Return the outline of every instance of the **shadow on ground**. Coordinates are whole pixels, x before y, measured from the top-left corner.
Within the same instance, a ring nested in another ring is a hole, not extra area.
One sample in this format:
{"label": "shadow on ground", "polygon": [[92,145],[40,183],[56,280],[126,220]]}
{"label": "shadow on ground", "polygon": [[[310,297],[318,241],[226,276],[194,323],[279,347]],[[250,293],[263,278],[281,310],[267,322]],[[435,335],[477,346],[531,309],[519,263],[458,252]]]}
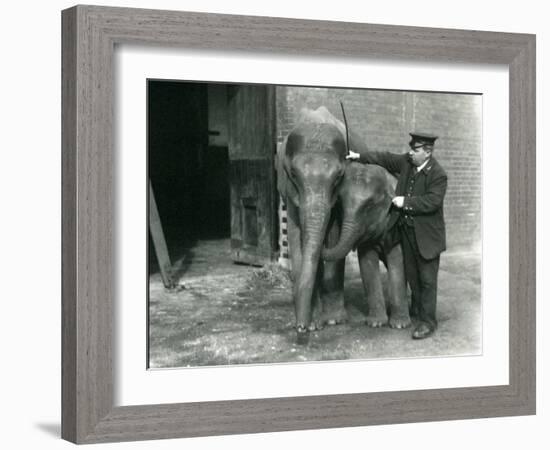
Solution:
{"label": "shadow on ground", "polygon": [[312,334],[309,345],[299,346],[295,344],[294,311],[291,296],[291,284],[285,271],[276,265],[260,269],[231,263],[228,241],[207,241],[198,244],[188,255],[193,255],[193,261],[178,261],[175,265],[186,266],[185,274],[179,281],[183,288],[177,292],[168,292],[163,288],[159,274],[151,274],[149,287],[150,341],[149,363],[151,368],[337,360],[470,355],[481,353],[481,288],[480,255],[468,253],[442,254],[439,283],[438,310],[439,329],[432,338],[421,341],[413,341],[410,336],[411,330],[396,330],[386,327],[376,329],[368,328],[362,321],[364,294],[354,254],[347,258],[345,292],[348,313],[354,320],[346,324],[329,327]]}
{"label": "shadow on ground", "polygon": [[61,436],[61,424],[59,423],[39,423],[35,425],[37,426],[36,427],[45,433],[53,437],[60,438]]}

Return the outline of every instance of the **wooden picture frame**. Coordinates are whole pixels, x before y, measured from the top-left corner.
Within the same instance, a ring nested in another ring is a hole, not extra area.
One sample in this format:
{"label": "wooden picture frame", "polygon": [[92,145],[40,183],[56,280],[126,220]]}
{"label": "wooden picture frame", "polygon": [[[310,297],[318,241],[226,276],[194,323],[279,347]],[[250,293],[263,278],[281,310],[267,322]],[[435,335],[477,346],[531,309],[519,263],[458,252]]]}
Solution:
{"label": "wooden picture frame", "polygon": [[[62,255],[62,437],[76,443],[89,443],[276,431],[535,414],[535,35],[256,17],[88,6],[76,6],[62,12],[62,175],[63,236]],[[112,255],[113,234],[113,55],[115,43],[153,44],[158,46],[296,54],[303,53],[328,57],[372,57],[422,61],[503,64],[509,67],[509,171],[510,250],[509,309],[509,385],[495,386],[227,401],[113,407],[113,325],[114,267]]]}

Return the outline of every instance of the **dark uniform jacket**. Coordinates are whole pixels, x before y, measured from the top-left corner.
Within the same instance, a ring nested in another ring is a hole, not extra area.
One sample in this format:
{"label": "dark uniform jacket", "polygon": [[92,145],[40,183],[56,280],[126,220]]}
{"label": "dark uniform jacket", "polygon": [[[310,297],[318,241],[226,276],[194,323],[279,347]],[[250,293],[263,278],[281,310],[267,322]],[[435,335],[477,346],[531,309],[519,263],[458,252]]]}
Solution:
{"label": "dark uniform jacket", "polygon": [[360,151],[360,162],[380,165],[397,177],[396,196],[405,196],[403,208],[391,207],[388,229],[392,229],[401,224],[406,224],[414,227],[417,243],[421,256],[426,259],[431,259],[437,256],[446,249],[446,235],[443,208],[443,202],[447,186],[447,175],[435,158],[431,157],[421,171],[417,173],[417,168],[411,164],[407,154],[397,154],[381,152]]}

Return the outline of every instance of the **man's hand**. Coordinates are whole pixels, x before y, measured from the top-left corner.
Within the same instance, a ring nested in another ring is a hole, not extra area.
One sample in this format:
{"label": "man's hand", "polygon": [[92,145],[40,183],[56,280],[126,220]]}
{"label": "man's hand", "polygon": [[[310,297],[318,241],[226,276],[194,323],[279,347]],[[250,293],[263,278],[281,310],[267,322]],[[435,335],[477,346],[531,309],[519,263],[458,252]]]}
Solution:
{"label": "man's hand", "polygon": [[392,203],[398,208],[402,208],[404,204],[404,197],[402,196],[397,196],[392,199]]}
{"label": "man's hand", "polygon": [[360,154],[356,153],[351,150],[349,150],[349,154],[346,157],[346,159],[354,160],[358,160],[360,158]]}

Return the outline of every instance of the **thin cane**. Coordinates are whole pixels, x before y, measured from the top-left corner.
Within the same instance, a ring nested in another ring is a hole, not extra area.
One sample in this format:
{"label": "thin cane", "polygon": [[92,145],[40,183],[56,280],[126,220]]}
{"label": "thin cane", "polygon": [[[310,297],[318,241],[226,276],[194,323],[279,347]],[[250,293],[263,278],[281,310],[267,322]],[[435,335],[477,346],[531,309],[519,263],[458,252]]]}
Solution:
{"label": "thin cane", "polygon": [[344,102],[340,101],[341,108],[345,126],[346,136],[346,143],[347,155],[351,154],[350,153],[349,142],[349,137],[348,126],[343,103]]}

